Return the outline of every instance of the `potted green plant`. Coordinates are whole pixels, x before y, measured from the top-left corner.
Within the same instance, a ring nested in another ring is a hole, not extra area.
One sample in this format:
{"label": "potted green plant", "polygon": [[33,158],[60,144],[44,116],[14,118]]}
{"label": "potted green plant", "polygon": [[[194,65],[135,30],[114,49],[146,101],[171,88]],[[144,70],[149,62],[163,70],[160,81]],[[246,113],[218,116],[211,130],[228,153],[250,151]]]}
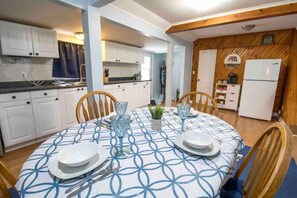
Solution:
{"label": "potted green plant", "polygon": [[162,117],[164,112],[164,108],[159,105],[157,105],[154,107],[153,108],[150,104],[150,106],[148,106],[148,108],[151,114],[152,119],[151,120],[151,126],[153,130],[157,130],[161,129],[162,125]]}

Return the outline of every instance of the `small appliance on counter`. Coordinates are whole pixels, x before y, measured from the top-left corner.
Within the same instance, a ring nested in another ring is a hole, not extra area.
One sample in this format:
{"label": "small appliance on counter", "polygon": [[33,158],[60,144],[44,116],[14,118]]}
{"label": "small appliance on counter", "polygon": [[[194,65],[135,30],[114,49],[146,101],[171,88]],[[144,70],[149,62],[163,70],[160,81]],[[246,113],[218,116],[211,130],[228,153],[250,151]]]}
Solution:
{"label": "small appliance on counter", "polygon": [[228,78],[227,83],[230,84],[237,84],[238,78],[238,76],[234,73],[230,73],[228,76]]}
{"label": "small appliance on counter", "polygon": [[105,68],[104,73],[103,80],[105,83],[109,82],[109,69]]}

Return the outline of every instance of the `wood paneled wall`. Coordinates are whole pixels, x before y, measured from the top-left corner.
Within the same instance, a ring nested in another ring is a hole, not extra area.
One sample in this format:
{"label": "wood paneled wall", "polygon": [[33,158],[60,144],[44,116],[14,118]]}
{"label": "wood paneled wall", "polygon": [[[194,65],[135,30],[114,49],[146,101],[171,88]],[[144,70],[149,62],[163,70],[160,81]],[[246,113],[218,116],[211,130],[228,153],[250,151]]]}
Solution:
{"label": "wood paneled wall", "polygon": [[[271,31],[267,32],[255,33],[239,35],[227,36],[203,39],[199,39],[194,42],[193,51],[193,58],[192,71],[195,71],[195,74],[192,74],[191,90],[193,91],[196,90],[197,80],[198,66],[199,54],[199,50],[212,49],[218,49],[217,56],[215,72],[214,85],[218,80],[223,79],[227,79],[229,73],[236,73],[238,76],[238,83],[242,85],[244,72],[245,64],[246,59],[282,59],[282,64],[278,84],[274,107],[274,113],[281,109],[282,100],[285,81],[286,71],[289,61],[292,39],[295,30],[289,30]],[[226,56],[233,53],[237,53],[242,59],[240,66],[235,69],[230,69],[224,66],[224,60]],[[274,34],[274,44],[266,45],[262,45],[262,36],[266,34]]]}
{"label": "wood paneled wall", "polygon": [[294,35],[292,40],[291,53],[289,60],[289,66],[287,72],[287,76],[285,90],[283,102],[284,109],[281,115],[283,119],[288,125],[293,126],[297,126],[297,30],[294,30]]}

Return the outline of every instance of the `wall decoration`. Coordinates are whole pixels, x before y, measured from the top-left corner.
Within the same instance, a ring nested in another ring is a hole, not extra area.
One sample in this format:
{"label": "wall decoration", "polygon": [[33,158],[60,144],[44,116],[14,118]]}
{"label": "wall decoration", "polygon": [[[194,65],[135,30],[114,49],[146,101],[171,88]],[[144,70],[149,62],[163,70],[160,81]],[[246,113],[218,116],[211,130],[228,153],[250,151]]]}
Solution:
{"label": "wall decoration", "polygon": [[266,45],[271,44],[275,43],[274,42],[274,34],[265,34],[267,35],[263,35],[262,40],[262,44]]}
{"label": "wall decoration", "polygon": [[235,54],[230,54],[225,58],[224,62],[225,66],[232,69],[236,68],[240,65],[241,61],[241,59],[239,55]]}

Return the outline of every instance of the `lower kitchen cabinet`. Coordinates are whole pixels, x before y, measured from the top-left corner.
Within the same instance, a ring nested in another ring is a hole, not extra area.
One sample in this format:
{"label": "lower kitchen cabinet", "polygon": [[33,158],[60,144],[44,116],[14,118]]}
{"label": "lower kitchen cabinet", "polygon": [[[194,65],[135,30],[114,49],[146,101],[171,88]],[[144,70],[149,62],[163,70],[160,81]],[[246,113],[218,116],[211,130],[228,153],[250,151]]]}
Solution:
{"label": "lower kitchen cabinet", "polygon": [[36,131],[36,134],[38,138],[51,134],[60,130],[61,130],[61,116],[59,104],[58,97],[51,97],[49,98],[33,99],[32,102],[34,115]]}
{"label": "lower kitchen cabinet", "polygon": [[21,143],[34,139],[36,136],[35,126],[32,106],[30,99],[26,99],[28,100],[14,101],[0,103],[0,124],[4,143],[5,147],[6,147]]}
{"label": "lower kitchen cabinet", "polygon": [[81,97],[87,93],[87,88],[85,87],[81,87],[83,88],[78,88],[60,89],[59,92],[59,100],[61,117],[62,125],[62,129],[67,128],[77,123],[76,114],[76,106]]}

